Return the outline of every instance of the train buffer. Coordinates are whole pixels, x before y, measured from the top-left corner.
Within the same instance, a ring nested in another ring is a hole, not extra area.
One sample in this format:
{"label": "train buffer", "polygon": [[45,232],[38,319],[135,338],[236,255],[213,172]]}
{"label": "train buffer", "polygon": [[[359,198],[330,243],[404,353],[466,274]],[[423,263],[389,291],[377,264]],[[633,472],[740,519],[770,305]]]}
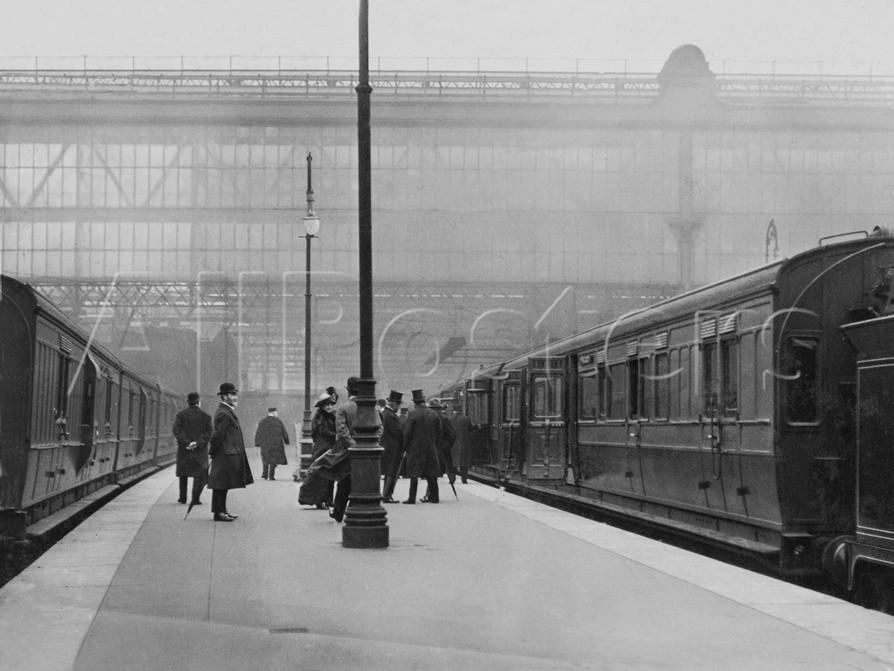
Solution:
{"label": "train buffer", "polygon": [[[92,515],[0,590],[0,668],[25,671],[153,669],[451,669],[597,669],[612,668],[715,669],[732,665],[738,669],[890,669],[894,662],[894,618],[565,512],[478,483],[458,484],[459,500],[444,496],[440,504],[387,505],[390,546],[369,551],[342,547],[340,526],[323,511],[297,505],[297,485],[287,476],[230,492],[228,503],[237,520],[227,523],[211,521],[210,496],[185,520],[172,467],[133,485]],[[406,498],[408,481],[400,479],[395,498]]]}

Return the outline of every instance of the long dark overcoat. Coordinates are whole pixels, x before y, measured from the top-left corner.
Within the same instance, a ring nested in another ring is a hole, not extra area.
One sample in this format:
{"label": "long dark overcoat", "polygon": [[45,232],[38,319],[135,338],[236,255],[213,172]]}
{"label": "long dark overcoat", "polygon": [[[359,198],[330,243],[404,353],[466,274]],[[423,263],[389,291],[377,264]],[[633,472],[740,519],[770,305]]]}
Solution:
{"label": "long dark overcoat", "polygon": [[[350,460],[348,449],[354,443],[350,433],[356,413],[356,402],[349,400],[333,413],[318,410],[319,420],[316,424],[316,414],[312,421],[312,433],[315,451],[314,460],[308,468],[299,490],[298,504],[307,505],[316,505],[323,502],[330,490],[330,483],[337,482],[350,475]],[[320,453],[319,450],[331,441],[331,446]],[[341,435],[337,434],[341,426]],[[342,416],[337,417],[340,411]]]}
{"label": "long dark overcoat", "polygon": [[283,465],[287,462],[284,445],[289,444],[289,436],[283,422],[278,417],[268,416],[259,421],[255,436],[254,444],[260,448],[263,462],[274,465]]}
{"label": "long dark overcoat", "polygon": [[451,484],[455,476],[455,466],[452,455],[452,450],[456,440],[456,435],[454,427],[448,416],[443,413],[439,413],[439,430],[438,447],[443,469],[448,474]]}
{"label": "long dark overcoat", "polygon": [[[212,420],[210,415],[202,410],[198,405],[191,405],[177,413],[172,430],[178,445],[175,477],[182,477],[205,478],[208,470],[208,444],[212,431]],[[187,445],[194,441],[198,444],[191,450],[186,449]]]}
{"label": "long dark overcoat", "polygon": [[383,449],[381,460],[381,473],[389,477],[398,467],[403,451],[403,429],[400,419],[395,411],[390,407],[386,405],[381,414],[382,428],[379,443]]}
{"label": "long dark overcoat", "polygon": [[209,453],[211,463],[207,487],[211,489],[226,489],[243,488],[254,482],[246,454],[241,426],[232,408],[221,402],[214,416],[212,433],[209,443]]}
{"label": "long dark overcoat", "polygon": [[334,447],[336,440],[336,432],[334,411],[328,412],[318,408],[312,418],[311,425],[311,435],[313,442],[313,449],[312,462],[320,456],[328,450]]}
{"label": "long dark overcoat", "polygon": [[467,416],[463,414],[458,414],[451,419],[455,431],[456,437],[453,450],[454,464],[458,465],[461,469],[468,469],[471,459],[471,433],[473,426],[471,419]]}
{"label": "long dark overcoat", "polygon": [[443,472],[437,446],[440,422],[438,414],[433,410],[422,405],[417,405],[409,413],[405,421],[403,429],[403,447],[406,453],[406,472],[409,477],[439,477]]}

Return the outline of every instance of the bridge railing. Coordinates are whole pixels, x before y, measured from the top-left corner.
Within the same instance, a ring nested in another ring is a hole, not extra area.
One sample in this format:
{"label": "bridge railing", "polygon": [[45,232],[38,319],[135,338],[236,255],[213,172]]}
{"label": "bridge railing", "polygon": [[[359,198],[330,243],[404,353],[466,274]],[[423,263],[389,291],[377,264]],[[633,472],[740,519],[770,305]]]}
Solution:
{"label": "bridge railing", "polygon": [[[358,82],[357,73],[351,70],[142,70],[0,69],[0,94],[23,94],[38,95],[80,91],[94,95],[127,96],[291,98],[300,97],[328,99],[353,96]],[[655,73],[611,73],[470,71],[435,72],[423,71],[376,71],[370,73],[370,82],[377,94],[401,98],[450,96],[455,97],[533,98],[580,97],[631,103],[652,101],[659,95],[661,86]],[[759,101],[763,104],[794,102],[891,106],[894,102],[894,77],[725,74],[717,76],[714,82],[718,98],[729,101]]]}

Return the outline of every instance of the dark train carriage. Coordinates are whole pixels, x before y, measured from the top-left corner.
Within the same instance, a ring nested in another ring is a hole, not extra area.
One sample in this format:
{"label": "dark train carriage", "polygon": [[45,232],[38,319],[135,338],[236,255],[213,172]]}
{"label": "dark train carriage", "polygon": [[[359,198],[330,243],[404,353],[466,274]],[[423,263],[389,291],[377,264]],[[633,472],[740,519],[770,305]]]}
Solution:
{"label": "dark train carriage", "polygon": [[0,360],[3,383],[0,387],[0,535],[20,537],[29,524],[52,514],[102,487],[114,485],[154,464],[172,460],[175,450],[170,432],[173,416],[173,399],[169,393],[126,370],[114,357],[87,337],[65,315],[32,288],[9,277],[2,276]]}
{"label": "dark train carriage", "polygon": [[94,346],[88,347],[83,335],[51,304],[28,287],[8,277],[2,277],[2,369],[5,382],[2,393],[2,431],[0,492],[5,516],[18,516],[16,525],[47,515],[114,480],[114,445],[109,455],[104,436],[93,421],[97,406],[97,392],[106,390],[101,371],[113,365],[109,356]]}
{"label": "dark train carriage", "polygon": [[467,412],[489,431],[489,450],[471,469],[481,479],[524,491],[587,501],[603,511],[765,559],[787,569],[816,567],[829,538],[852,531],[855,517],[854,410],[857,380],[856,349],[839,333],[840,326],[888,311],[889,277],[894,266],[894,241],[877,235],[829,245],[687,293],[475,374],[463,389]]}

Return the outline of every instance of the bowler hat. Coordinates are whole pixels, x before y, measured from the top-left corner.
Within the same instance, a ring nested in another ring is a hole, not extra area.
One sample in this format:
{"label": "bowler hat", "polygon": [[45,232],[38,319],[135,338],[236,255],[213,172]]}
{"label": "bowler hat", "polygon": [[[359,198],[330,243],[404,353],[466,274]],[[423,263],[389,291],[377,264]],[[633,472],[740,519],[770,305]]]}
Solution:
{"label": "bowler hat", "polygon": [[412,390],[412,399],[415,404],[421,404],[425,402],[425,398],[422,389]]}
{"label": "bowler hat", "polygon": [[391,389],[389,396],[387,400],[390,402],[402,403],[402,393]]}
{"label": "bowler hat", "polygon": [[233,383],[225,382],[220,385],[218,395],[222,396],[226,394],[233,394],[238,393],[238,390]]}
{"label": "bowler hat", "polygon": [[275,412],[277,411],[277,408],[275,407],[268,407],[267,410],[268,413]]}
{"label": "bowler hat", "polygon": [[315,403],[315,407],[321,407],[328,404],[334,404],[335,402],[330,394],[326,393],[320,395]]}
{"label": "bowler hat", "polygon": [[197,405],[200,399],[200,395],[196,392],[190,392],[187,396],[187,403],[190,405]]}

